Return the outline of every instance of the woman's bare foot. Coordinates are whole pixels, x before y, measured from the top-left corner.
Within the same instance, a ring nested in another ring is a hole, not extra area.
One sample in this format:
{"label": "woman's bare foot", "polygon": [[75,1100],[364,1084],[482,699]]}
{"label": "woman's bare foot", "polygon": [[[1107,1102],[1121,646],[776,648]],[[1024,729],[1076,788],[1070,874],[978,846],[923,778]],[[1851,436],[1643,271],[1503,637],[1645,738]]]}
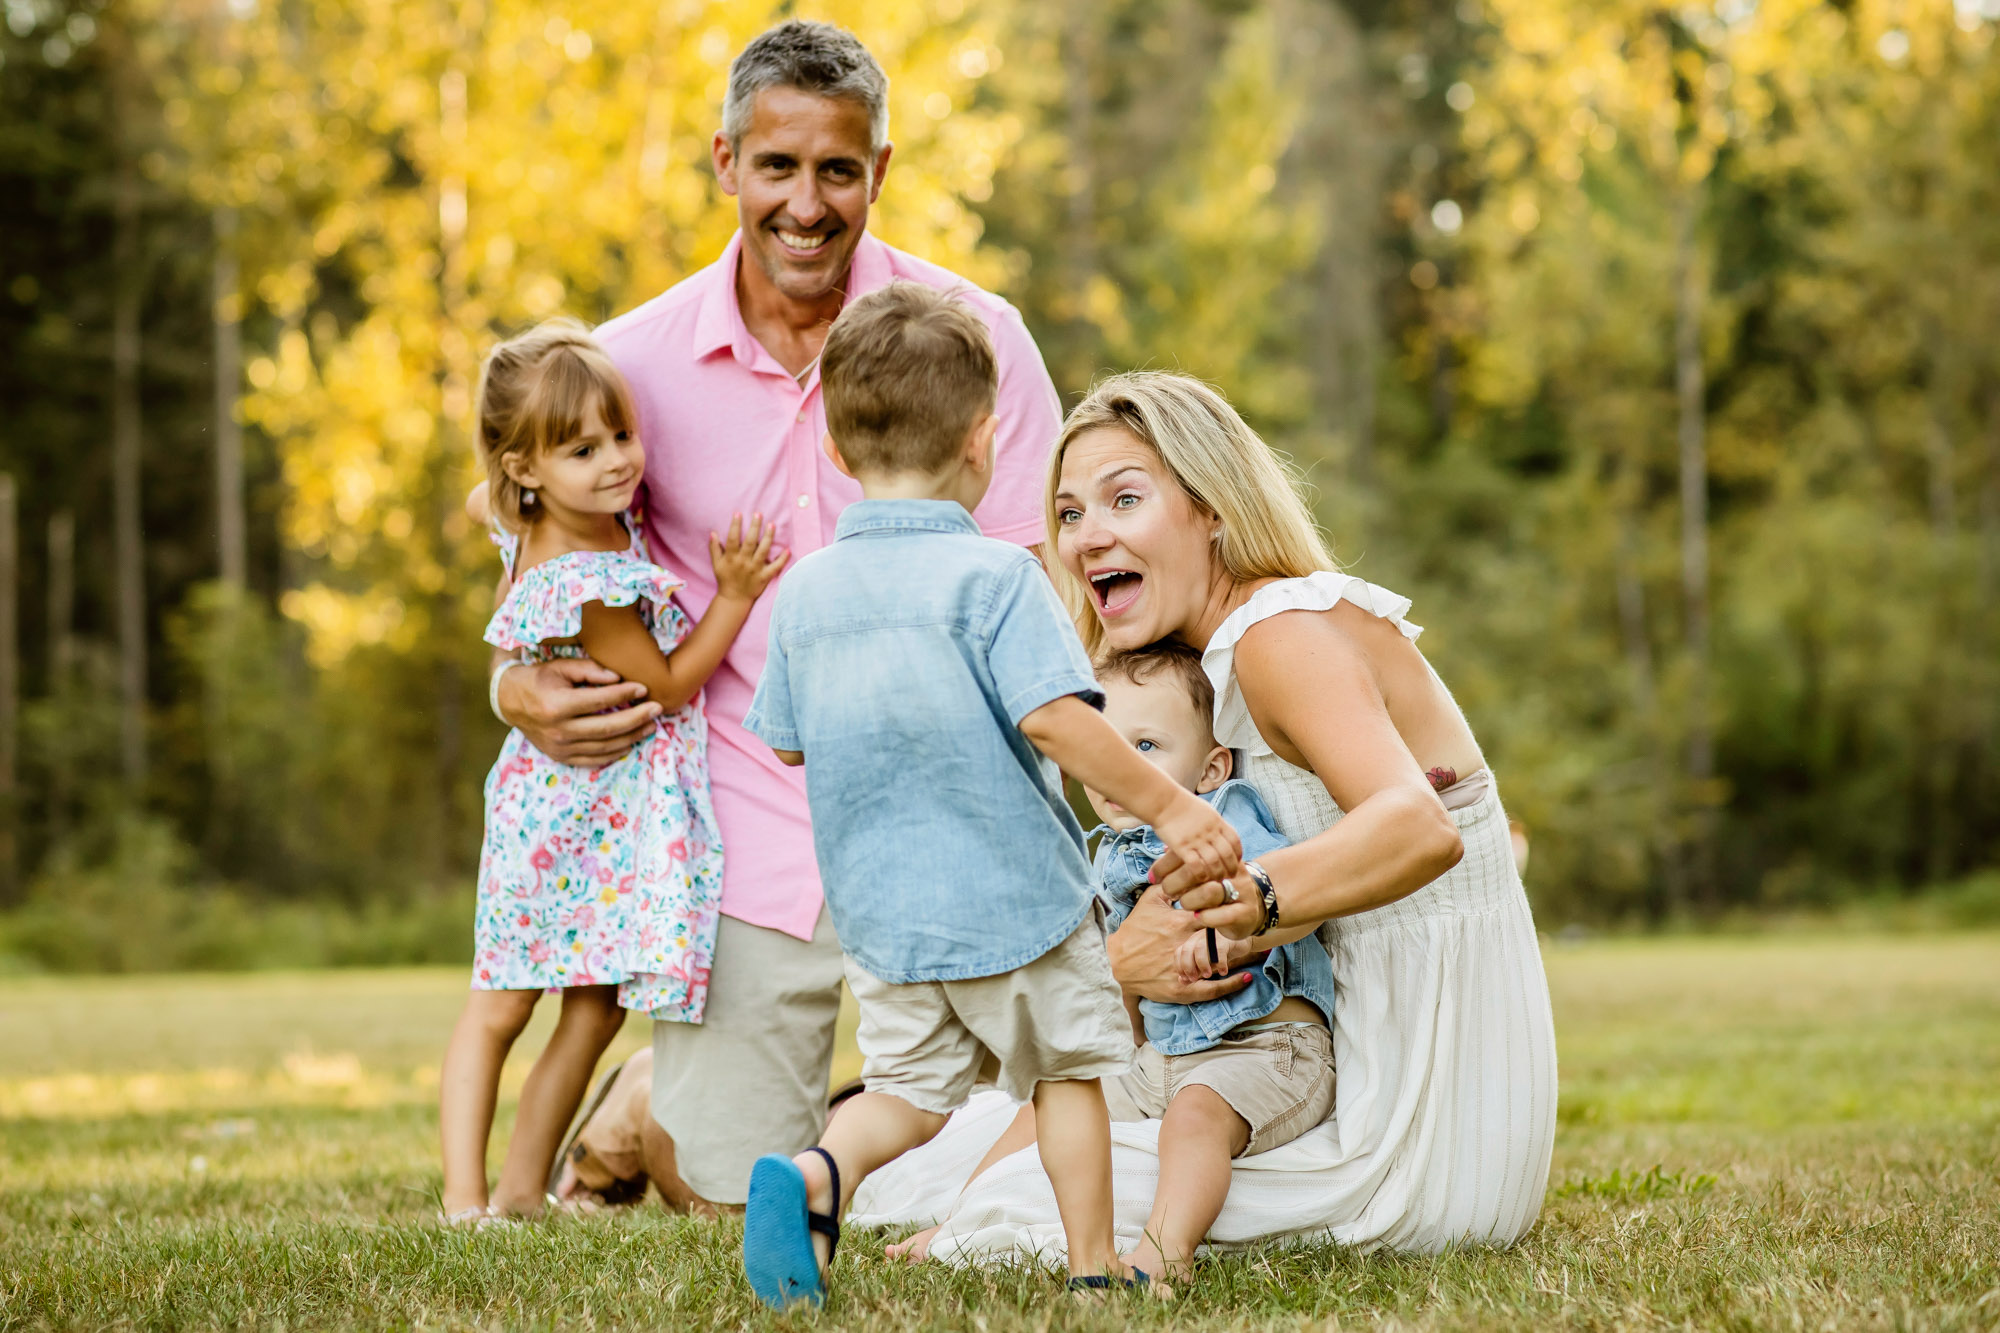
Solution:
{"label": "woman's bare foot", "polygon": [[885,1247],[885,1255],[892,1259],[902,1259],[912,1264],[928,1260],[931,1242],[942,1226],[931,1226],[908,1237]]}

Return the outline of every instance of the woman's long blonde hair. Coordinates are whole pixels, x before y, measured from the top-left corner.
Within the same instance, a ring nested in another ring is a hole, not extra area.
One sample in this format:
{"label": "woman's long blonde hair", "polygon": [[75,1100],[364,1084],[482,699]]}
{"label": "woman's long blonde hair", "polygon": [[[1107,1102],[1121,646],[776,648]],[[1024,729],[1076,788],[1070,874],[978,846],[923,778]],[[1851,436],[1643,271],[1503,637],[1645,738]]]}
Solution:
{"label": "woman's long blonde hair", "polygon": [[1177,372],[1145,371],[1115,375],[1100,382],[1065,420],[1049,460],[1045,489],[1045,515],[1050,573],[1088,651],[1095,658],[1103,648],[1104,633],[1086,586],[1056,559],[1059,519],[1056,497],[1067,447],[1085,432],[1104,427],[1120,427],[1153,449],[1197,509],[1221,520],[1216,552],[1219,563],[1238,582],[1270,577],[1300,577],[1337,566],[1303,498],[1295,470],[1245,423],[1223,395],[1205,383]]}

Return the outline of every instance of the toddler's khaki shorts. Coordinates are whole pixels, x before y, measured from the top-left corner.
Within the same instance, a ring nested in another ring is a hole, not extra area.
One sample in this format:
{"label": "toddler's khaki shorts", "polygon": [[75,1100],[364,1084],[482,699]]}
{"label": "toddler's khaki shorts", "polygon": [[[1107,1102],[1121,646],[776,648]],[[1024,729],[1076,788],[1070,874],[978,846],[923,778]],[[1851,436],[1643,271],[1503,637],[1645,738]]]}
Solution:
{"label": "toddler's khaki shorts", "polygon": [[1114,1122],[1162,1118],[1168,1103],[1182,1089],[1196,1084],[1210,1088],[1248,1123],[1252,1134],[1241,1156],[1249,1156],[1282,1146],[1323,1122],[1333,1109],[1335,1079],[1330,1030],[1314,1024],[1290,1024],[1228,1036],[1212,1048],[1185,1055],[1165,1056],[1149,1042],[1142,1046],[1131,1072],[1105,1084],[1105,1096]]}
{"label": "toddler's khaki shorts", "polygon": [[864,1057],[863,1076],[868,1091],[893,1094],[922,1110],[945,1114],[964,1104],[976,1082],[993,1082],[1018,1099],[1030,1099],[1038,1082],[1110,1078],[1130,1069],[1135,1053],[1131,1025],[1109,965],[1099,918],[1095,911],[1064,942],[1020,968],[1001,975],[952,981],[893,984],[876,978],[848,957],[845,974],[860,1011],[857,1043]]}

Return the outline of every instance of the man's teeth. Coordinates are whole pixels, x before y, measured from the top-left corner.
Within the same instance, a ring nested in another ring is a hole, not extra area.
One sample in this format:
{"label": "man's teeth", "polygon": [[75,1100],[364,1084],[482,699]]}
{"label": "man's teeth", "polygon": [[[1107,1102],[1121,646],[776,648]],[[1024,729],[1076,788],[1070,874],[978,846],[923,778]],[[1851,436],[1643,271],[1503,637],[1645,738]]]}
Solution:
{"label": "man's teeth", "polygon": [[824,244],[828,237],[824,235],[805,235],[779,229],[776,233],[780,241],[792,249],[810,251],[815,250]]}

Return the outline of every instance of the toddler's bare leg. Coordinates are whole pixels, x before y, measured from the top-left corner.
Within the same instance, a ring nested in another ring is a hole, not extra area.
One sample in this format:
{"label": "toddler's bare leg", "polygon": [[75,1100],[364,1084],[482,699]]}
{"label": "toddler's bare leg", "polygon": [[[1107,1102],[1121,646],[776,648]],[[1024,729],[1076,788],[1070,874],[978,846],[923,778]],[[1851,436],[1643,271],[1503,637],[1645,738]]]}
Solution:
{"label": "toddler's bare leg", "polygon": [[1140,1244],[1126,1257],[1133,1266],[1156,1276],[1179,1278],[1188,1273],[1195,1252],[1222,1209],[1230,1184],[1232,1158],[1248,1144],[1251,1127],[1223,1098],[1205,1085],[1185,1086],[1168,1105],[1162,1120],[1158,1147],[1160,1170],[1154,1205]]}
{"label": "toddler's bare leg", "polygon": [[[892,1160],[935,1137],[948,1119],[945,1115],[922,1110],[899,1097],[884,1093],[863,1092],[843,1103],[818,1145],[832,1155],[839,1166],[842,1197],[835,1199],[825,1162],[814,1152],[801,1153],[793,1159],[806,1181],[809,1209],[840,1217],[863,1179]],[[813,1241],[822,1270],[828,1261],[830,1241],[815,1231]]]}
{"label": "toddler's bare leg", "polygon": [[486,1151],[493,1118],[501,1069],[510,1048],[530,1019],[539,991],[472,991],[450,1037],[441,1070],[440,1125],[444,1178],[442,1207],[447,1216],[487,1206]]}
{"label": "toddler's bare leg", "polygon": [[[1022,1107],[1016,1117],[974,1169],[967,1182],[966,1189],[1000,1160],[1036,1142],[1034,1106],[1030,1104]],[[902,1258],[914,1263],[928,1258],[929,1244],[940,1227],[933,1225],[884,1248],[888,1258]]]}
{"label": "toddler's bare leg", "polygon": [[624,1024],[626,1013],[616,1004],[616,986],[570,987],[563,992],[560,1018],[546,1048],[537,1059],[523,1085],[514,1130],[493,1197],[493,1208],[505,1214],[525,1216],[539,1213],[556,1150],[585,1093],[598,1061]]}
{"label": "toddler's bare leg", "polygon": [[1034,1101],[1040,1157],[1052,1185],[1069,1250],[1069,1270],[1072,1276],[1129,1276],[1129,1270],[1117,1253],[1114,1233],[1109,1118],[1098,1079],[1042,1082],[1036,1086]]}

